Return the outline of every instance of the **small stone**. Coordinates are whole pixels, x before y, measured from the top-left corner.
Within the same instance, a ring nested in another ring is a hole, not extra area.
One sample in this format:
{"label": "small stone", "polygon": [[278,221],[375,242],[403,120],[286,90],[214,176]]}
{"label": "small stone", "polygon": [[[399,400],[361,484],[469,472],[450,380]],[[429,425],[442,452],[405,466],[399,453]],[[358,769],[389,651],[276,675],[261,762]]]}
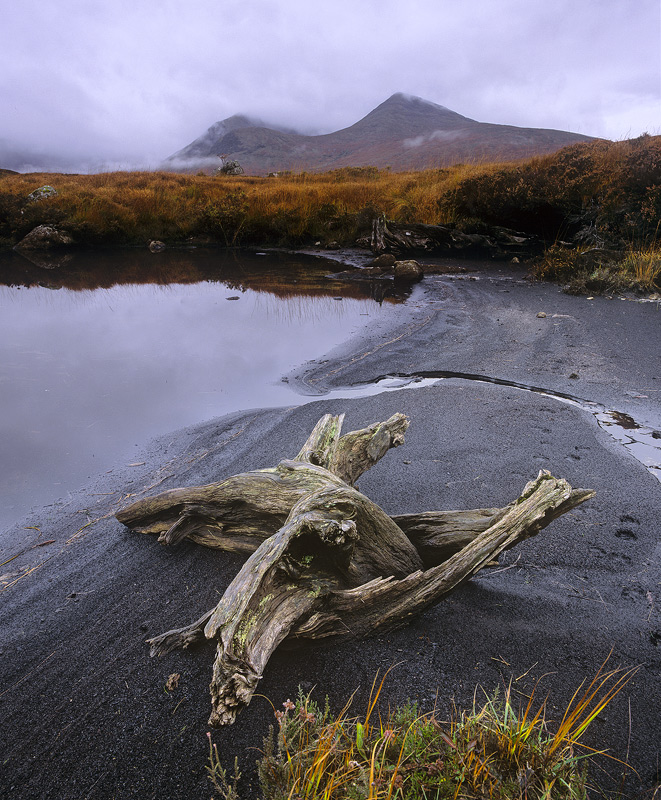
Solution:
{"label": "small stone", "polygon": [[521,262],[520,261],[519,258],[515,256],[515,257],[512,258],[511,263],[517,264]]}
{"label": "small stone", "polygon": [[165,687],[166,691],[171,692],[178,688],[179,681],[181,677],[180,673],[171,673],[166,682]]}
{"label": "small stone", "polygon": [[536,314],[537,318],[546,318],[547,314],[545,312],[541,311]]}
{"label": "small stone", "polygon": [[166,247],[165,243],[159,240],[151,240],[149,243],[149,250],[153,253],[162,252]]}
{"label": "small stone", "polygon": [[578,379],[579,377],[578,373],[577,373],[574,372],[569,375],[569,379]]}
{"label": "small stone", "polygon": [[240,297],[238,296],[232,296],[225,298],[230,301],[235,301],[240,299]]}

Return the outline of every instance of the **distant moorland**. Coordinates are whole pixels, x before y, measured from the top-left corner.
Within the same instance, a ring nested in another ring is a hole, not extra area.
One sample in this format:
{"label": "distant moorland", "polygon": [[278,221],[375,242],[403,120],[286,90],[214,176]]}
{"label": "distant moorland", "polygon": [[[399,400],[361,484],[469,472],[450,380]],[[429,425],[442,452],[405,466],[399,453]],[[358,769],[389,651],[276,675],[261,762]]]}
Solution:
{"label": "distant moorland", "polygon": [[[651,289],[661,278],[661,255],[656,245],[661,211],[661,136],[645,136],[615,143],[598,139],[565,147],[558,152],[512,163],[476,163],[416,172],[393,172],[372,167],[347,167],[324,173],[282,173],[277,177],[191,175],[165,172],[106,173],[93,175],[0,172],[0,247],[12,247],[38,225],[49,225],[68,232],[79,247],[145,245],[154,238],[170,245],[189,243],[216,243],[227,246],[350,246],[370,235],[372,222],[378,211],[394,222],[451,226],[462,232],[484,232],[493,226],[502,226],[539,237],[546,251],[531,264],[532,273],[541,278],[605,288],[614,281],[621,287],[632,281]],[[46,183],[54,187],[56,196],[30,201],[29,194]]]}

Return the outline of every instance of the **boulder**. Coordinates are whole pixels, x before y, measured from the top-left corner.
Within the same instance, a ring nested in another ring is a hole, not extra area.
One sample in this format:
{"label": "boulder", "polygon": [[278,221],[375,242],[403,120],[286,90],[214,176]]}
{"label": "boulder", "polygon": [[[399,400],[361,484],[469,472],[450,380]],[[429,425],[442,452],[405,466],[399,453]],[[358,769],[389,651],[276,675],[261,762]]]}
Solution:
{"label": "boulder", "polygon": [[404,260],[394,262],[394,279],[399,282],[407,282],[411,283],[421,280],[423,276],[423,272],[422,268],[418,262],[414,260]]}
{"label": "boulder", "polygon": [[28,195],[27,199],[31,202],[49,198],[57,195],[58,194],[57,190],[53,187],[49,185],[45,185],[38,188]]}
{"label": "boulder", "polygon": [[75,244],[73,237],[67,232],[47,225],[40,225],[34,229],[29,233],[16,245],[16,249],[33,250],[43,250]]}

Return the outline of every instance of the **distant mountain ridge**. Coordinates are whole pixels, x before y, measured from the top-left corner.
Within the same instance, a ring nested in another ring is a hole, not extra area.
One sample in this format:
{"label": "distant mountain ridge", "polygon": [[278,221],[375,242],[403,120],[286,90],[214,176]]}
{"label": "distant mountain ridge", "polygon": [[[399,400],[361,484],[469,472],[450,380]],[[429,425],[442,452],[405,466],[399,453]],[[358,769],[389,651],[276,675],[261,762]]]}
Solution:
{"label": "distant mountain ridge", "polygon": [[248,174],[262,175],[272,171],[322,171],[348,166],[364,166],[389,167],[396,171],[443,167],[462,162],[509,161],[554,152],[567,145],[594,138],[571,132],[484,123],[463,116],[449,109],[418,97],[396,93],[353,125],[335,132],[319,135],[307,135],[267,125],[242,115],[236,115],[213,125],[200,137],[168,158],[163,166],[170,169],[192,170],[217,166],[220,154],[238,160]]}

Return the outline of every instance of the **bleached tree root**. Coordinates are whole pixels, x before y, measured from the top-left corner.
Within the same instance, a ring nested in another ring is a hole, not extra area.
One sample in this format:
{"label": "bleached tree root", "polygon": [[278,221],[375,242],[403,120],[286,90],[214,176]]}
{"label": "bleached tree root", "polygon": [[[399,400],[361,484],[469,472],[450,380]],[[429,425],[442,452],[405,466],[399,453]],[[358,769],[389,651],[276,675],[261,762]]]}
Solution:
{"label": "bleached tree root", "polygon": [[322,416],[297,456],[273,468],[248,472],[208,486],[173,490],[136,502],[116,515],[120,521],[137,531],[159,534],[159,541],[172,545],[186,537],[206,546],[251,554],[216,606],[190,625],[150,639],[152,656],[207,639],[217,639],[217,648],[211,684],[212,725],[232,724],[241,708],[248,704],[274,650],[285,640],[291,643],[366,635],[396,627],[444,597],[497,558],[501,552],[536,534],[557,517],[593,496],[593,492],[575,488],[543,471],[525,487],[520,497],[506,507],[459,511],[427,512],[391,517],[352,485],[391,448],[401,444],[409,420],[398,413],[385,422],[341,436],[343,416]]}

